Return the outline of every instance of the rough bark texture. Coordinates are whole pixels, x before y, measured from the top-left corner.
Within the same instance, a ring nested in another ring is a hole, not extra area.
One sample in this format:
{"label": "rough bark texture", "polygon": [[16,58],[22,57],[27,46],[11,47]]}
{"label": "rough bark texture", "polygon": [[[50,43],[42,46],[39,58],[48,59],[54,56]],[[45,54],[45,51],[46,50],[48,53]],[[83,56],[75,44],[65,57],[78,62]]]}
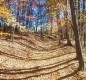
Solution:
{"label": "rough bark texture", "polygon": [[74,32],[75,38],[75,42],[76,50],[76,54],[79,61],[79,70],[83,70],[84,68],[84,63],[82,55],[82,49],[81,48],[79,36],[77,23],[76,22],[75,9],[73,0],[70,0],[70,4],[71,12],[72,17],[73,27],[72,27]]}

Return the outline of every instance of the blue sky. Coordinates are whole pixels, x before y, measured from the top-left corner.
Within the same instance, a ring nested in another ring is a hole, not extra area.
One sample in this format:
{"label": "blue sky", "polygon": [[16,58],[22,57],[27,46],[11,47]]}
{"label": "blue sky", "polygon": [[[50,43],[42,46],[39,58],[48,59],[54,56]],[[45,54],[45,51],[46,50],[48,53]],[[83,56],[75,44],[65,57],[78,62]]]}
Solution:
{"label": "blue sky", "polygon": [[[16,2],[19,2],[17,0],[15,0],[15,3],[14,4],[9,5],[9,7],[11,10],[12,8],[16,10],[13,13],[15,18],[16,17],[16,18],[19,17],[21,26],[22,24],[26,25],[26,22],[25,21],[27,21],[28,23],[27,25],[30,28],[34,27],[37,21],[36,20],[35,21],[34,20],[29,21],[29,19],[25,19],[24,14],[29,15],[29,16],[33,16],[37,18],[38,21],[38,26],[45,24],[48,22],[48,18],[50,18],[46,15],[47,14],[47,11],[45,6],[38,7],[38,6],[33,5],[34,7],[32,7],[32,10],[31,13],[28,12],[30,11],[30,6],[28,6],[24,8],[24,11],[23,12],[20,11],[16,8],[16,5],[15,6]],[[35,0],[37,3],[34,3],[32,2],[32,4],[39,4],[39,2],[38,1],[40,1],[40,5],[44,5],[46,3],[46,0]],[[29,5],[29,2],[28,5]],[[31,1],[29,0],[29,1]],[[33,0],[32,0],[33,1]],[[19,15],[18,15],[19,14]]]}

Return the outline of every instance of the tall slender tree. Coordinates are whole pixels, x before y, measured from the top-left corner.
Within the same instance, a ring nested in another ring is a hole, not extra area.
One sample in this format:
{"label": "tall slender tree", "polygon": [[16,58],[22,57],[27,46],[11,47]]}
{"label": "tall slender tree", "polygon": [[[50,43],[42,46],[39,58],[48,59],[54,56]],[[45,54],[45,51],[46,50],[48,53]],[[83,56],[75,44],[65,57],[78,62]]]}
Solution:
{"label": "tall slender tree", "polygon": [[[84,31],[83,29],[84,33],[84,48],[86,45],[86,30],[85,32],[86,29],[84,21],[85,20],[83,16],[83,27]],[[83,0],[83,14],[85,17],[85,0]]]}
{"label": "tall slender tree", "polygon": [[78,70],[83,70],[84,68],[84,60],[83,59],[81,46],[79,36],[78,25],[77,27],[76,18],[75,11],[74,0],[70,0],[70,3],[71,13],[73,25],[73,27],[72,27],[74,32],[75,38],[75,42],[76,52],[77,58],[79,61],[79,66]]}
{"label": "tall slender tree", "polygon": [[68,0],[66,0],[67,4],[66,5],[66,11],[64,12],[65,14],[66,22],[65,20],[66,24],[65,22],[66,32],[67,44],[67,45],[72,46],[72,44],[70,40],[68,29],[68,10],[67,12],[68,8],[68,4],[69,4]]}

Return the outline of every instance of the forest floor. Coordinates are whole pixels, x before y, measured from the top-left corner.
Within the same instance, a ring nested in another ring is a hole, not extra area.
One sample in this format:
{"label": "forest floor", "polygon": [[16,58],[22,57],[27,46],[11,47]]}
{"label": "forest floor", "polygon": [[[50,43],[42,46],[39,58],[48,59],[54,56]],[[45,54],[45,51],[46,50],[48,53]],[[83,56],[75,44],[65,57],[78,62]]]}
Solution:
{"label": "forest floor", "polygon": [[[4,40],[0,40],[0,80],[86,80],[86,70],[82,71],[77,71],[78,65],[78,60],[76,60],[75,46],[64,46],[63,44],[59,45],[58,42],[57,38],[48,37],[44,37],[42,40],[39,36],[33,35],[30,34],[29,37],[23,36],[21,40],[19,36],[15,36],[15,39],[13,44],[9,39],[8,41]],[[86,48],[84,48],[83,51],[84,60],[85,64],[85,69],[86,67]]]}

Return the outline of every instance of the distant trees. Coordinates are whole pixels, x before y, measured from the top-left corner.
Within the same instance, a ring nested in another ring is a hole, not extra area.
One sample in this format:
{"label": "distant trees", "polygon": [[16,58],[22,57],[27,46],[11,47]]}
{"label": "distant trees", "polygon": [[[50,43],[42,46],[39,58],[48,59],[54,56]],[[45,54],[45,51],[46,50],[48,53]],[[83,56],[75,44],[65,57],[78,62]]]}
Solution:
{"label": "distant trees", "polygon": [[[44,31],[45,25],[46,22],[49,26],[46,26],[46,33],[50,32],[49,33],[49,35],[53,36],[54,29],[57,30],[58,35],[59,37],[59,41],[64,40],[66,40],[67,45],[72,45],[71,42],[71,37],[70,39],[71,32],[69,30],[73,31],[72,30],[70,27],[71,23],[72,23],[71,18],[71,16],[70,16],[68,11],[69,9],[67,5],[69,4],[68,1],[70,0],[47,0],[47,1],[46,5],[41,3],[41,1],[39,0],[35,1],[37,0],[15,0],[17,1],[9,0],[5,0],[6,1],[4,2],[4,0],[1,0],[1,1],[5,3],[3,3],[4,4],[0,3],[1,8],[0,6],[0,16],[3,17],[6,22],[8,22],[12,21],[12,17],[15,17],[17,23],[18,22],[20,25],[25,26],[28,28],[28,27],[32,29],[33,26],[34,28],[34,32],[38,33],[38,28],[39,30],[41,38],[45,33]],[[76,19],[78,26],[78,33],[80,38],[81,36],[80,42],[84,43],[84,48],[86,45],[86,40],[85,21],[84,23],[85,19],[84,17],[85,15],[85,0],[81,0],[83,1],[83,9],[80,13],[80,0],[76,0],[79,2],[77,3],[76,2],[75,0],[74,6],[75,8],[77,7],[76,14]],[[11,8],[8,9],[6,6],[7,6],[6,3],[8,3],[9,7],[10,7],[11,4]],[[48,23],[44,18],[46,18],[47,20],[47,16],[49,17],[48,19]],[[79,5],[77,6],[76,3],[77,4]],[[40,30],[39,28],[40,25]],[[55,25],[56,24],[58,25]]]}
{"label": "distant trees", "polygon": [[[70,36],[69,36],[69,30],[68,29],[69,29],[69,24],[68,24],[69,18],[68,18],[68,11],[67,10],[69,6],[67,6],[68,5],[68,0],[66,1],[66,0],[62,0],[60,1],[60,0],[49,0],[47,1],[47,7],[48,7],[48,10],[49,11],[48,13],[51,21],[51,33],[52,33],[54,27],[52,27],[53,26],[53,23],[52,22],[55,20],[53,18],[56,17],[57,20],[56,20],[56,23],[57,23],[58,37],[59,38],[59,43],[61,40],[65,38],[67,42],[67,45],[70,45],[71,46],[72,44],[71,44]],[[62,17],[62,14],[64,15],[64,17]],[[52,20],[51,20],[52,17]],[[62,18],[61,17],[62,17]],[[55,22],[54,23],[55,23]]]}
{"label": "distant trees", "polygon": [[[47,0],[47,2],[46,6],[48,10],[48,14],[50,18],[49,19],[51,27],[50,28],[50,35],[52,35],[53,31],[53,23],[54,19],[53,19],[56,15],[58,21],[59,12],[59,10],[58,3],[59,3],[58,0],[53,0],[55,1],[51,0]],[[57,21],[56,22],[57,24]]]}

